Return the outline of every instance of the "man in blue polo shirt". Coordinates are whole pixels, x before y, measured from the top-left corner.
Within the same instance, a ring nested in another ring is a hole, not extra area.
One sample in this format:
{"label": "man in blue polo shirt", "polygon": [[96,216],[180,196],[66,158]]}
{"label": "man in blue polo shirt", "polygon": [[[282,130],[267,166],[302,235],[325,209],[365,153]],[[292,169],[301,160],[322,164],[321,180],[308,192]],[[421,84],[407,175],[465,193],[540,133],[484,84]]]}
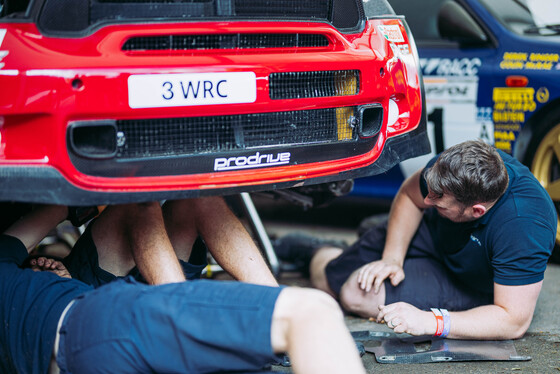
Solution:
{"label": "man in blue polo shirt", "polygon": [[334,301],[320,291],[292,288],[270,287],[243,283],[195,280],[154,286],[136,282],[131,276],[94,289],[78,280],[59,276],[69,274],[51,262],[30,268],[21,267],[29,253],[46,234],[67,216],[67,208],[59,206],[43,206],[31,212],[8,228],[0,238],[0,322],[0,372],[40,374],[51,373],[204,373],[228,370],[244,371],[257,370],[276,359],[277,353],[289,352],[295,373],[365,373],[355,345],[344,324],[342,314]]}
{"label": "man in blue polo shirt", "polygon": [[509,339],[521,337],[530,325],[542,284],[547,261],[554,247],[557,223],[557,214],[551,198],[526,167],[508,155],[480,141],[470,141],[452,147],[430,161],[425,169],[418,171],[404,182],[393,202],[387,222],[372,228],[347,250],[327,246],[319,248],[318,242],[286,238],[278,242],[277,251],[281,260],[304,256],[305,248],[310,261],[310,273],[313,285],[334,295],[346,310],[382,321],[395,331],[417,335],[432,334],[460,339]]}

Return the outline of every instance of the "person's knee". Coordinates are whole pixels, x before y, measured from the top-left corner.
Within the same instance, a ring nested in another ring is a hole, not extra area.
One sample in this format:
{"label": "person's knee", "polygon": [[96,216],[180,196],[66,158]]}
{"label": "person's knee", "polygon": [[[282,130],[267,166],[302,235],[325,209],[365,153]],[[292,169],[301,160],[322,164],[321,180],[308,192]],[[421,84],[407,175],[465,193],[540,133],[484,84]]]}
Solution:
{"label": "person's knee", "polygon": [[341,289],[339,296],[339,301],[343,309],[352,312],[359,310],[363,302],[363,296],[359,293],[361,292],[355,288],[357,287],[352,287],[344,285]]}
{"label": "person's knee", "polygon": [[311,260],[309,268],[310,274],[310,279],[313,286],[314,287],[328,293],[334,297],[334,293],[331,289],[327,278],[326,269],[329,263],[336,258],[343,252],[342,249],[329,247],[318,249],[314,255]]}
{"label": "person's knee", "polygon": [[376,317],[379,311],[378,306],[384,303],[384,287],[381,288],[378,294],[374,294],[373,291],[367,292],[363,291],[356,285],[350,284],[346,282],[341,289],[339,299],[342,308],[347,311],[363,317]]}
{"label": "person's knee", "polygon": [[149,213],[157,212],[159,213],[161,208],[160,203],[156,201],[151,201],[149,202],[144,202],[127,205],[128,209],[133,212],[137,212],[151,214]]}
{"label": "person's knee", "polygon": [[208,196],[204,197],[200,197],[192,200],[192,203],[195,209],[203,212],[209,210],[211,211],[224,209],[227,205],[223,197],[219,196]]}
{"label": "person's knee", "polygon": [[234,215],[223,197],[219,196],[210,196],[206,197],[201,197],[191,200],[192,211],[199,227],[203,227],[208,224],[214,225],[218,222],[229,222]]}
{"label": "person's knee", "polygon": [[305,289],[303,293],[299,296],[298,303],[299,307],[294,318],[299,318],[303,319],[314,318],[318,315],[324,316],[330,318],[342,318],[343,314],[335,299],[323,291],[310,289]]}
{"label": "person's knee", "polygon": [[162,212],[166,227],[170,233],[179,232],[188,228],[194,230],[194,222],[196,214],[194,204],[195,199],[182,199],[178,200],[170,200],[165,202],[162,207]]}
{"label": "person's knee", "polygon": [[304,320],[310,318],[314,318],[318,315],[323,315],[327,314],[333,317],[342,317],[342,312],[335,300],[323,291],[307,288],[285,288],[280,295],[276,305],[275,312],[279,311],[279,315],[289,318],[294,321]]}
{"label": "person's knee", "polygon": [[179,212],[186,211],[191,215],[194,206],[194,202],[199,199],[184,199],[172,200],[168,200],[163,204],[162,208],[163,210],[175,213]]}
{"label": "person's knee", "polygon": [[155,215],[159,216],[161,209],[159,202],[155,201],[147,202],[129,204],[113,205],[106,208],[100,215],[100,221],[106,221],[110,226],[108,227],[116,225],[120,227],[125,226],[133,222],[150,217]]}
{"label": "person's knee", "polygon": [[324,292],[318,290],[303,288],[286,288],[280,294],[276,303],[273,315],[272,332],[272,340],[273,348],[278,352],[285,351],[288,347],[289,341],[295,330],[302,331],[327,326],[334,321],[342,321],[343,317],[342,311],[335,300],[330,296]]}

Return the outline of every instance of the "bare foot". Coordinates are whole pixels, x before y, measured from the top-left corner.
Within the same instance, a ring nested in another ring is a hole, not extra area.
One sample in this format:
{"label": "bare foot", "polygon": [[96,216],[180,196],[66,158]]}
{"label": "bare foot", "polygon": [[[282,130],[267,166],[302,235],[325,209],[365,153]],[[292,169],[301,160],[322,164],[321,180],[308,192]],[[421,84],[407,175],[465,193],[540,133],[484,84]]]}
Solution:
{"label": "bare foot", "polygon": [[61,277],[66,278],[72,278],[70,274],[64,265],[59,261],[51,258],[45,257],[38,257],[30,260],[30,266],[33,271],[49,271]]}

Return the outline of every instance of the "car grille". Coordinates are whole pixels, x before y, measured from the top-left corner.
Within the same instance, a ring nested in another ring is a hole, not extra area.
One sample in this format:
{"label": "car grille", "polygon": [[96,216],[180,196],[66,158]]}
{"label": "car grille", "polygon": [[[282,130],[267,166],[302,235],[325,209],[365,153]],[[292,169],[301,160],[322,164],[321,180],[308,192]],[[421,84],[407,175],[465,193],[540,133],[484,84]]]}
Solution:
{"label": "car grille", "polygon": [[179,22],[183,24],[190,21],[248,21],[255,20],[273,22],[283,21],[328,22],[342,32],[356,32],[362,28],[365,17],[363,10],[362,0],[222,0],[43,0],[38,22],[39,28],[45,33],[64,33],[73,34],[80,37],[102,25],[113,24],[122,24],[139,20],[149,28],[150,22]]}
{"label": "car grille", "polygon": [[359,91],[359,70],[349,70],[347,71],[323,71],[301,72],[273,73],[269,75],[269,90],[271,99],[287,99],[338,96],[356,95]]}
{"label": "car grille", "polygon": [[170,50],[172,51],[237,49],[264,48],[289,48],[312,47],[326,47],[330,44],[328,40],[324,35],[316,34],[211,34],[209,35],[178,35],[148,36],[134,37],[127,40],[122,47],[122,51],[155,51]]}
{"label": "car grille", "polygon": [[207,153],[213,153],[264,147],[337,143],[357,140],[357,133],[354,129],[354,107],[343,107],[312,110],[206,117],[196,117],[155,119],[121,120],[117,121],[117,129],[121,141],[117,150],[117,159],[133,159],[163,156],[177,156]]}
{"label": "car grille", "polygon": [[[175,5],[178,9],[184,10],[186,14],[191,17],[218,16],[223,15],[243,17],[249,17],[253,16],[264,17],[298,17],[326,19],[329,17],[329,8],[331,5],[329,0],[276,0],[272,1],[260,0],[146,0],[90,0],[92,4],[120,4],[125,5],[130,4],[135,5],[148,3],[152,5],[152,10],[157,10],[165,6]],[[135,12],[127,12],[131,15]]]}
{"label": "car grille", "polygon": [[325,19],[329,17],[329,11],[330,1],[318,0],[276,0],[272,1],[252,0],[235,0],[235,9],[237,14],[241,16],[258,16],[263,15],[271,17],[308,16],[306,17]]}

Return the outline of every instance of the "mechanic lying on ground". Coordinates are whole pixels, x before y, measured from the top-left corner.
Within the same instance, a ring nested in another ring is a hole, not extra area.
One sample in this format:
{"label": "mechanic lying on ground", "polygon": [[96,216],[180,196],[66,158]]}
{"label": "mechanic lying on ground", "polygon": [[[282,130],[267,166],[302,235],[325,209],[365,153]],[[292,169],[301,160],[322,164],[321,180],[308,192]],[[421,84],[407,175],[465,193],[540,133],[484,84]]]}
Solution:
{"label": "mechanic lying on ground", "polygon": [[396,332],[417,335],[433,335],[461,339],[509,339],[521,337],[529,327],[542,284],[547,262],[555,243],[557,216],[554,205],[547,193],[526,167],[508,155],[480,141],[470,141],[452,147],[430,161],[425,169],[417,172],[405,181],[393,202],[387,222],[371,229],[347,250],[320,245],[318,240],[296,235],[287,236],[279,240],[275,249],[283,261],[301,261],[306,256],[313,285],[337,297],[344,309],[362,316],[384,321]]}
{"label": "mechanic lying on ground", "polygon": [[203,373],[224,370],[249,370],[261,368],[275,359],[277,353],[288,351],[295,373],[365,373],[355,345],[345,326],[340,310],[328,296],[316,290],[259,286],[244,283],[197,280],[153,286],[137,282],[131,277],[117,280],[95,289],[78,280],[59,277],[59,264],[28,269],[20,267],[30,252],[46,234],[67,216],[67,208],[59,206],[42,206],[16,222],[0,236],[0,292],[2,299],[0,314],[3,327],[0,331],[0,372],[44,374],[48,372],[77,373],[108,372],[114,373],[167,372]]}
{"label": "mechanic lying on ground", "polygon": [[206,197],[202,198],[166,201],[161,208],[159,202],[109,206],[95,219],[91,222],[70,253],[63,261],[73,278],[97,287],[122,276],[131,275],[150,284],[184,281],[185,277],[189,279],[198,279],[206,264],[206,246],[219,265],[237,280],[263,285],[278,286],[277,282],[249,234],[221,197]]}

